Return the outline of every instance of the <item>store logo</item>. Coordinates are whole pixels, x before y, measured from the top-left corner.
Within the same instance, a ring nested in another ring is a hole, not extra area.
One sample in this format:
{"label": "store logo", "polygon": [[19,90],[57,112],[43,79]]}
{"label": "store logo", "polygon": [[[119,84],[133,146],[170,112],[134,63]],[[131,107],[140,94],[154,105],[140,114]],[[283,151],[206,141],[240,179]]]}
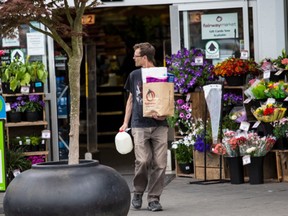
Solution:
{"label": "store logo", "polygon": [[147,101],[152,101],[155,97],[155,92],[150,89],[147,91],[146,97]]}

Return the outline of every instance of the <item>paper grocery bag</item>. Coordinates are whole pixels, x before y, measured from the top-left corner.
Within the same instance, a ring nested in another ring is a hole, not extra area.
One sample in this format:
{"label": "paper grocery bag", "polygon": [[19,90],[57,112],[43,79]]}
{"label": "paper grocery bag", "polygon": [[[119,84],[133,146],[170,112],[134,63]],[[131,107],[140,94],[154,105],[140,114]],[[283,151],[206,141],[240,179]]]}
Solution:
{"label": "paper grocery bag", "polygon": [[173,116],[174,114],[174,83],[166,82],[157,82],[153,83],[143,83],[143,116],[146,117],[152,117],[152,113],[157,113],[158,116]]}

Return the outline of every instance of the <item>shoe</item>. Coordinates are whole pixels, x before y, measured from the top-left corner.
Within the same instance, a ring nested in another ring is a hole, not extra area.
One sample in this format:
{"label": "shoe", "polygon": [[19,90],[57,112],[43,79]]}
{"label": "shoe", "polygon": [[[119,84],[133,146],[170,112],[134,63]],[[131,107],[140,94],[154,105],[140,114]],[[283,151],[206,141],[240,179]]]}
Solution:
{"label": "shoe", "polygon": [[144,194],[134,194],[132,201],[132,206],[136,209],[140,209],[142,206],[142,195]]}
{"label": "shoe", "polygon": [[162,211],[163,210],[161,204],[160,205],[159,201],[151,201],[153,202],[149,202],[148,206],[148,210],[155,212],[156,211]]}

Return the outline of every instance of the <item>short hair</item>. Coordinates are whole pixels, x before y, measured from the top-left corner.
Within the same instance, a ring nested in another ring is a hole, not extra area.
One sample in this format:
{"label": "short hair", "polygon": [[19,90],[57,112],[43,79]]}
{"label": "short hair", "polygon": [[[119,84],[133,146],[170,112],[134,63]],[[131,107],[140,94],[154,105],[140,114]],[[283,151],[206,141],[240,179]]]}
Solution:
{"label": "short hair", "polygon": [[155,54],[155,50],[154,46],[147,42],[142,42],[144,43],[139,43],[134,45],[133,48],[135,52],[136,49],[140,49],[140,54],[141,56],[145,56],[146,54],[148,61],[155,63],[155,57],[154,59]]}

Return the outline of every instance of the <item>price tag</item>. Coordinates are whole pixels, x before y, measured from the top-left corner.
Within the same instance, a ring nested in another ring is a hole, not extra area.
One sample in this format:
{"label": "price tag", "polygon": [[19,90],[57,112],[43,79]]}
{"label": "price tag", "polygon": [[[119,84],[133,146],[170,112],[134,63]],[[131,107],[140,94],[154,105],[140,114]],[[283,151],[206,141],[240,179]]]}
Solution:
{"label": "price tag", "polygon": [[251,164],[249,163],[251,163],[251,159],[250,155],[245,155],[245,157],[244,155],[242,159],[243,165]]}
{"label": "price tag", "polygon": [[13,170],[13,176],[15,177],[21,173],[22,172],[18,169],[14,169],[16,170]]}
{"label": "price tag", "polygon": [[190,101],[191,95],[192,94],[187,94],[186,98],[186,102]]}
{"label": "price tag", "polygon": [[242,50],[241,53],[241,57],[239,58],[244,59],[248,59],[249,55],[248,54],[248,50]]}
{"label": "price tag", "polygon": [[42,130],[42,136],[41,134],[42,139],[50,139],[51,138],[51,134],[50,130]]}
{"label": "price tag", "polygon": [[252,99],[253,98],[246,98],[248,99],[244,100],[243,104],[244,102],[244,104],[248,104]]}
{"label": "price tag", "polygon": [[283,71],[283,69],[279,69],[275,74],[275,75],[279,76]]}
{"label": "price tag", "polygon": [[22,86],[20,91],[21,91],[22,94],[29,94],[30,92],[30,87],[28,86]]}
{"label": "price tag", "polygon": [[256,121],[252,127],[253,128],[258,128],[259,124],[260,126],[261,121],[257,121],[257,123]]}
{"label": "price tag", "polygon": [[275,98],[268,98],[266,104],[274,104],[276,102]]}
{"label": "price tag", "polygon": [[265,79],[269,79],[271,74],[270,70],[265,70],[263,74],[263,78]]}
{"label": "price tag", "polygon": [[195,64],[198,65],[203,65],[203,56],[199,56],[195,57]]}
{"label": "price tag", "polygon": [[250,127],[250,123],[248,122],[243,122],[245,121],[241,122],[240,127],[241,130],[248,131]]}
{"label": "price tag", "polygon": [[5,105],[6,111],[7,112],[11,111],[11,108],[10,103],[6,103]]}

